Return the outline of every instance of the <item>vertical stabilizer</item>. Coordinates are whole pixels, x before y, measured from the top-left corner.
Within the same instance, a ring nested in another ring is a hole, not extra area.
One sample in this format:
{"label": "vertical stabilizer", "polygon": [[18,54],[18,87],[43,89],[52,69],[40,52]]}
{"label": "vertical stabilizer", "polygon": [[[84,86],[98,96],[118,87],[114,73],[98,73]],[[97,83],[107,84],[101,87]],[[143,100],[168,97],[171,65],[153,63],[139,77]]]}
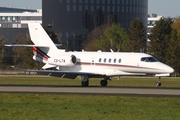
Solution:
{"label": "vertical stabilizer", "polygon": [[47,54],[49,54],[49,55],[57,51],[58,50],[57,48],[51,39],[41,25],[42,24],[36,23],[28,23],[29,31],[31,39],[34,44],[38,46],[38,45],[41,46],[47,46],[49,47],[40,48],[41,50]]}

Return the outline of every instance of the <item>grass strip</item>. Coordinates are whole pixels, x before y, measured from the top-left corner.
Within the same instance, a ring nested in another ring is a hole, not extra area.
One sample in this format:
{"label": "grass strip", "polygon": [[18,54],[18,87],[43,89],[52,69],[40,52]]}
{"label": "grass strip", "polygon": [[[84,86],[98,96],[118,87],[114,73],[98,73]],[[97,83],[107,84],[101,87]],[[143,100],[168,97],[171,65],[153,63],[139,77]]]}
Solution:
{"label": "grass strip", "polygon": [[[61,78],[53,77],[48,77],[30,76],[20,76],[16,75],[18,76],[0,76],[0,84],[23,84],[40,85],[74,85],[81,86],[81,79],[78,78],[74,80]],[[108,81],[108,86],[141,86],[154,87],[156,86],[157,78],[155,77],[123,77],[118,80],[116,79],[118,78],[113,78],[112,81]],[[180,78],[167,77],[163,77],[161,80],[162,84],[162,87],[180,87]],[[89,82],[90,84],[90,86],[100,86],[100,80],[102,79],[97,79],[91,78]]]}
{"label": "grass strip", "polygon": [[0,94],[0,119],[3,120],[50,120],[48,119],[55,120],[103,120],[115,120],[119,119],[126,120],[167,120],[179,120],[180,118],[179,109],[180,111],[180,99],[176,98],[163,98],[141,97],[135,97],[113,96],[102,96],[80,95],[61,95],[39,94]]}

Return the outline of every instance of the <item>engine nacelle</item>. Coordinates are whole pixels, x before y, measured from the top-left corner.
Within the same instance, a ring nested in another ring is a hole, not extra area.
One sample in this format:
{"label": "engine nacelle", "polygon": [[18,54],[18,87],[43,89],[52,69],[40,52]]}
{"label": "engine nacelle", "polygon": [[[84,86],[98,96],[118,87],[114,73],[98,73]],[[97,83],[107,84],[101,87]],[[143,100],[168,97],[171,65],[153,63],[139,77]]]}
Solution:
{"label": "engine nacelle", "polygon": [[41,58],[36,55],[34,55],[33,58],[34,60],[40,62],[44,62],[42,58]]}
{"label": "engine nacelle", "polygon": [[75,56],[73,55],[64,55],[62,56],[58,56],[58,58],[48,58],[48,59],[47,63],[50,64],[60,66],[72,66],[76,64],[77,60]]}

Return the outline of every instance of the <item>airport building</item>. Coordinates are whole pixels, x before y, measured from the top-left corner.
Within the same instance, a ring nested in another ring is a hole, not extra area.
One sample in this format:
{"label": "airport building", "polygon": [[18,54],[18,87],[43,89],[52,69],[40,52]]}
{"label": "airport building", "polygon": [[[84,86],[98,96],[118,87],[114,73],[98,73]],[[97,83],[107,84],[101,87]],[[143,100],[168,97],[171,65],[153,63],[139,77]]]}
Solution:
{"label": "airport building", "polygon": [[147,26],[148,4],[148,0],[52,0],[42,0],[42,7],[43,13],[42,17],[43,25],[52,27],[55,31],[61,35],[63,43],[67,45],[70,50],[82,50],[82,45],[81,47],[83,37],[89,32],[93,30],[95,28],[104,24],[109,24],[113,22],[120,23],[122,27],[126,29],[124,30],[128,30],[131,21],[135,18],[140,18],[140,19],[144,24],[144,26]]}
{"label": "airport building", "polygon": [[147,32],[148,40],[146,41],[150,42],[150,38],[149,40],[151,32],[151,31],[154,27],[156,22],[160,20],[160,19],[164,19],[164,17],[163,16],[159,16],[156,14],[149,14],[148,17]]}
{"label": "airport building", "polygon": [[16,36],[19,34],[27,34],[28,32],[28,27],[27,23],[31,22],[35,22],[42,23],[42,10],[34,10],[24,9],[14,8],[0,7],[0,36],[3,36],[5,39],[7,44],[8,43],[15,43],[14,38]]}
{"label": "airport building", "polygon": [[27,12],[37,12],[37,10],[29,9],[21,8],[17,8],[7,7],[3,6],[5,7],[0,7],[0,12],[3,13],[21,13],[26,11]]}

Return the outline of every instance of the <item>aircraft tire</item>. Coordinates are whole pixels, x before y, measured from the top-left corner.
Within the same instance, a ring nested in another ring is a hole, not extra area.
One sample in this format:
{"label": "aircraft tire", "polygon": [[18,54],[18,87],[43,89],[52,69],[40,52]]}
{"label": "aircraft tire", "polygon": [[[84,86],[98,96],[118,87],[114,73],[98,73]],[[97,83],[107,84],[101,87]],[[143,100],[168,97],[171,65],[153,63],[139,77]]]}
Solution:
{"label": "aircraft tire", "polygon": [[89,85],[89,81],[82,81],[81,84],[83,87],[87,87]]}
{"label": "aircraft tire", "polygon": [[107,86],[108,83],[107,80],[101,80],[100,82],[101,86]]}
{"label": "aircraft tire", "polygon": [[157,82],[156,87],[160,87],[161,86],[161,82]]}

